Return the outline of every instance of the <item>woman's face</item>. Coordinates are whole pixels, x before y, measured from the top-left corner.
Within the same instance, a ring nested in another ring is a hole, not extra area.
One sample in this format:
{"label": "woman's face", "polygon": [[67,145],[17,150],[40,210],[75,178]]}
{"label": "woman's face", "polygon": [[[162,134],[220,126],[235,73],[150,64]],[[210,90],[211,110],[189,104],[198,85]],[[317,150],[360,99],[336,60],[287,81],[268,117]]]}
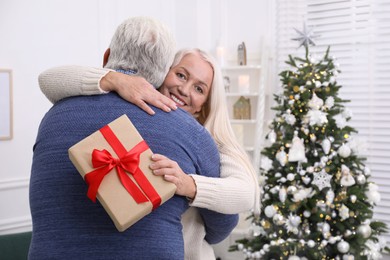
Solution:
{"label": "woman's face", "polygon": [[209,63],[201,58],[199,54],[192,54],[192,53],[184,56],[178,64],[170,69],[162,85],[159,89],[161,93],[170,98],[181,108],[192,114],[199,112],[206,101],[209,95],[213,77],[213,69]]}

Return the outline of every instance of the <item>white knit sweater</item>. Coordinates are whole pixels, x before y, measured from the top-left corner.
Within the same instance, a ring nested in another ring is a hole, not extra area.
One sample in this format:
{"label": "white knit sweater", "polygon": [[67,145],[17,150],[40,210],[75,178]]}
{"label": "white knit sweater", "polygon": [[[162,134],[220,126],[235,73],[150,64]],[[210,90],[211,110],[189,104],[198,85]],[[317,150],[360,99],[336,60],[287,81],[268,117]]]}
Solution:
{"label": "white knit sweater", "polygon": [[[242,166],[239,165],[234,158],[226,154],[220,153],[221,165],[221,178],[212,178],[196,175],[192,175],[195,181],[197,188],[197,194],[190,207],[182,216],[183,232],[185,247],[185,260],[215,260],[215,256],[212,247],[204,239],[206,232],[201,218],[196,208],[197,207],[205,208],[222,213],[229,214],[235,214],[248,211],[253,207],[255,200],[255,184],[251,175],[244,171]],[[78,66],[64,66],[50,69],[40,74],[39,79],[40,88],[49,100],[54,103],[63,98],[71,96],[82,95],[92,95],[106,93],[99,88],[100,80],[111,70],[105,69],[84,67]]]}

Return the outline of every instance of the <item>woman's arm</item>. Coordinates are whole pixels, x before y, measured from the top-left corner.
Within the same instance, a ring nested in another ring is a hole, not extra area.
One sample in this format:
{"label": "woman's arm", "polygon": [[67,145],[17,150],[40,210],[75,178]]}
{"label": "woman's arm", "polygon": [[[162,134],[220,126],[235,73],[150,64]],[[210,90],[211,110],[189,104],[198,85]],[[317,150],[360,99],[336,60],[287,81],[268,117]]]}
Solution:
{"label": "woman's arm", "polygon": [[177,108],[175,103],[170,99],[159,92],[149,83],[143,77],[128,75],[111,70],[102,68],[97,68],[78,66],[64,66],[48,69],[39,75],[39,84],[42,91],[49,100],[54,103],[61,99],[72,96],[83,95],[93,95],[106,93],[109,91],[115,91],[124,99],[138,106],[149,114],[154,114],[154,112],[147,104],[153,105],[167,112]]}
{"label": "woman's arm", "polygon": [[60,67],[54,67],[43,72],[39,75],[38,79],[41,90],[50,101],[54,103],[66,97],[82,95],[93,95],[107,93],[99,87],[100,80],[112,70],[101,68],[97,68],[77,66],[62,66]]}
{"label": "woman's arm", "polygon": [[220,171],[221,173],[221,178],[209,178],[199,175],[191,175],[195,181],[197,189],[196,196],[190,205],[195,207],[204,208],[226,214],[235,214],[248,211],[253,208],[255,200],[255,185],[259,185],[253,182],[253,179],[250,174],[246,172],[243,166],[236,162],[236,159],[226,154],[220,153],[221,167]]}
{"label": "woman's arm", "polygon": [[191,206],[208,209],[214,211],[225,214],[236,214],[242,212],[248,211],[253,208],[255,197],[255,184],[249,173],[245,172],[244,167],[237,163],[233,157],[220,153],[221,167],[221,178],[212,178],[194,174],[188,175],[183,172],[176,162],[169,159],[164,156],[155,154],[152,159],[156,162],[150,166],[156,175],[163,175],[166,180],[174,183],[177,187],[176,194],[188,197],[192,199]]}

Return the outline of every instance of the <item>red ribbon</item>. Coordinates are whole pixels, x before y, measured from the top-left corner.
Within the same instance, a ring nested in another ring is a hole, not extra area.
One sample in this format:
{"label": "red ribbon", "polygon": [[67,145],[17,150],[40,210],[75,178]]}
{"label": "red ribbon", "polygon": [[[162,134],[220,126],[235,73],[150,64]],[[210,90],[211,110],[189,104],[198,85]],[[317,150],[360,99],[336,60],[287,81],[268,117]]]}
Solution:
{"label": "red ribbon", "polygon": [[[140,154],[149,148],[144,139],[129,151],[128,152],[108,125],[107,125],[99,130],[118,156],[119,159],[115,158],[106,150],[101,150],[94,149],[92,153],[92,164],[95,169],[85,175],[85,180],[89,187],[87,195],[93,202],[96,202],[96,197],[98,189],[104,177],[115,167],[119,178],[124,187],[138,204],[150,200],[153,205],[153,210],[157,208],[161,203],[161,198],[139,167],[140,158]],[[125,171],[130,173],[138,184],[139,187],[135,184]]]}

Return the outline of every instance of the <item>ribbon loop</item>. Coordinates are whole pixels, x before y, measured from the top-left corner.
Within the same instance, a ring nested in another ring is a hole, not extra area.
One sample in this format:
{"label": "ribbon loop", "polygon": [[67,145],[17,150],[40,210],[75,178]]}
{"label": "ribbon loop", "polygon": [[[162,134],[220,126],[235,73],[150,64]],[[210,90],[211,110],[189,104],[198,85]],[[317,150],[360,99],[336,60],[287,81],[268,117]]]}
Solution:
{"label": "ribbon loop", "polygon": [[[106,175],[115,167],[119,178],[123,186],[138,204],[150,200],[155,210],[161,203],[161,198],[145,176],[141,169],[139,168],[140,154],[149,148],[144,139],[131,149],[132,150],[127,151],[116,137],[108,125],[99,130],[111,146],[119,156],[119,158],[114,158],[109,151],[104,149],[100,151],[101,150],[94,149],[92,153],[92,165],[95,169],[85,175],[85,180],[89,187],[87,195],[94,203],[96,200],[96,196],[100,185]],[[137,186],[125,171],[132,174],[139,187]]]}

